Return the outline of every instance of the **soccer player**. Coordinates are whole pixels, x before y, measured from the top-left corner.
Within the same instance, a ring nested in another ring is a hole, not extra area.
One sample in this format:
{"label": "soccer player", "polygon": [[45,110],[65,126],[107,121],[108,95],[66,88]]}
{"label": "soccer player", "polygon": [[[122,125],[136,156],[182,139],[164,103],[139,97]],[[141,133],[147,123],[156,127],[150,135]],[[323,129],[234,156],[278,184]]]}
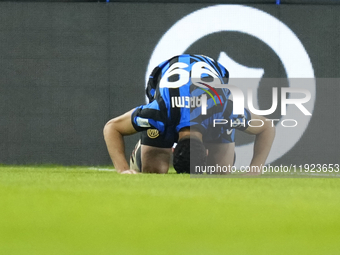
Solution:
{"label": "soccer player", "polygon": [[[216,165],[223,166],[233,166],[235,158],[235,128],[255,136],[254,151],[250,166],[260,168],[265,162],[270,150],[275,134],[275,127],[263,117],[250,113],[246,108],[241,116],[233,114],[233,101],[229,100],[230,91],[226,88],[218,88],[213,84],[228,84],[229,74],[226,68],[216,61],[206,56],[184,54],[167,60],[155,67],[150,76],[146,92],[150,103],[135,108],[109,121],[104,128],[104,136],[108,151],[116,170],[121,173],[134,174],[139,172],[146,173],[167,173],[171,156],[173,151],[173,163],[175,170],[179,173],[194,173],[196,166]],[[133,151],[129,165],[125,158],[124,136],[133,134],[137,132],[142,132],[140,140]],[[262,120],[264,124],[260,127],[253,127],[248,125],[248,121],[252,119]],[[230,125],[217,125],[216,120],[227,120]],[[174,143],[178,143],[176,147],[172,149]]]}

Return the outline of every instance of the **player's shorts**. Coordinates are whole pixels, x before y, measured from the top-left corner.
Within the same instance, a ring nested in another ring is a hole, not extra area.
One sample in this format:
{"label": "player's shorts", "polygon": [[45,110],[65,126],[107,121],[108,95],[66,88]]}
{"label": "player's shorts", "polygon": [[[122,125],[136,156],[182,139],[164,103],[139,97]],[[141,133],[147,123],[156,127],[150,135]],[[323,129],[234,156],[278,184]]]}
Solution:
{"label": "player's shorts", "polygon": [[145,131],[142,131],[141,134],[141,144],[155,147],[160,148],[172,148],[174,141],[172,140],[165,139],[164,136],[161,135],[157,129],[149,129]]}
{"label": "player's shorts", "polygon": [[[173,144],[172,142],[166,141],[160,136],[155,137],[153,138],[148,135],[147,132],[142,132],[141,138],[137,143],[135,147],[130,156],[130,169],[132,169],[138,172],[141,172],[142,167],[141,156],[141,146],[142,144],[150,146],[152,146],[160,148],[170,148],[174,145]],[[234,153],[234,165],[235,163],[236,157],[236,153]],[[153,129],[148,129],[151,130]]]}

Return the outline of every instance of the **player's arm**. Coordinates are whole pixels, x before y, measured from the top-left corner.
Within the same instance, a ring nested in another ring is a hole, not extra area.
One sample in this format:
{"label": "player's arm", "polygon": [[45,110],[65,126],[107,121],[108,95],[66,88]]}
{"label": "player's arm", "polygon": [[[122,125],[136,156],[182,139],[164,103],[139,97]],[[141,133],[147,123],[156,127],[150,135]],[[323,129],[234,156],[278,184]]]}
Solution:
{"label": "player's arm", "polygon": [[[265,117],[253,114],[251,114],[251,119],[253,119],[262,120],[264,124],[260,127],[254,127],[248,126],[248,127],[245,131],[246,133],[255,135],[254,150],[253,157],[250,164],[250,167],[258,167],[257,169],[262,170],[259,168],[264,165],[268,156],[275,137],[275,126],[273,126],[271,121],[268,121]],[[249,174],[260,174],[261,172],[260,170],[258,173],[254,172]],[[249,168],[251,169],[255,169],[257,168]]]}
{"label": "player's arm", "polygon": [[110,157],[116,169],[120,173],[135,173],[135,171],[129,169],[129,165],[125,157],[125,153],[124,136],[133,134],[137,132],[133,126],[131,120],[131,116],[134,110],[133,108],[132,110],[122,115],[110,120],[104,127],[104,137]]}

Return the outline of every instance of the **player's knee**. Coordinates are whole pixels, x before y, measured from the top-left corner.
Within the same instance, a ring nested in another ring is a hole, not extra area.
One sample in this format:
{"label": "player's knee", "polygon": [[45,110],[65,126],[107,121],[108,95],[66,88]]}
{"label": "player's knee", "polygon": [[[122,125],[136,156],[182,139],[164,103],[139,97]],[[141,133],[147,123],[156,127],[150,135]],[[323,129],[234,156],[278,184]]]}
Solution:
{"label": "player's knee", "polygon": [[169,162],[165,161],[159,161],[155,164],[154,162],[150,161],[146,162],[144,161],[142,165],[142,172],[145,173],[154,173],[163,174],[168,172],[169,168]]}
{"label": "player's knee", "polygon": [[169,165],[162,164],[157,166],[153,165],[145,165],[147,166],[142,165],[142,172],[145,173],[152,173],[163,174],[167,173],[169,169]]}

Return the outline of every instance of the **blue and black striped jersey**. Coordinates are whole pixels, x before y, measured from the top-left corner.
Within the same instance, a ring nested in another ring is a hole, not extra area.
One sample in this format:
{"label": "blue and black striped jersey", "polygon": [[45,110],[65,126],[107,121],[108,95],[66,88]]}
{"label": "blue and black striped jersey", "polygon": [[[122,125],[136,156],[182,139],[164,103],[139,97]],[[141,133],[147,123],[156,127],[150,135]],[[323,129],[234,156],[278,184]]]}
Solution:
{"label": "blue and black striped jersey", "polygon": [[[149,104],[140,106],[136,108],[132,115],[132,124],[137,131],[142,131],[146,129],[153,128],[157,129],[165,139],[176,142],[180,130],[185,127],[194,127],[199,130],[203,135],[203,141],[208,142],[234,142],[235,128],[243,130],[247,128],[247,124],[250,119],[250,115],[249,111],[245,109],[243,115],[232,115],[233,101],[229,100],[230,92],[227,88],[217,88],[216,84],[228,84],[229,73],[226,68],[216,61],[206,56],[185,54],[174,57],[162,63],[155,68],[150,75],[146,91],[149,100]],[[214,119],[232,120],[233,126],[227,125],[219,125],[213,127]]]}

